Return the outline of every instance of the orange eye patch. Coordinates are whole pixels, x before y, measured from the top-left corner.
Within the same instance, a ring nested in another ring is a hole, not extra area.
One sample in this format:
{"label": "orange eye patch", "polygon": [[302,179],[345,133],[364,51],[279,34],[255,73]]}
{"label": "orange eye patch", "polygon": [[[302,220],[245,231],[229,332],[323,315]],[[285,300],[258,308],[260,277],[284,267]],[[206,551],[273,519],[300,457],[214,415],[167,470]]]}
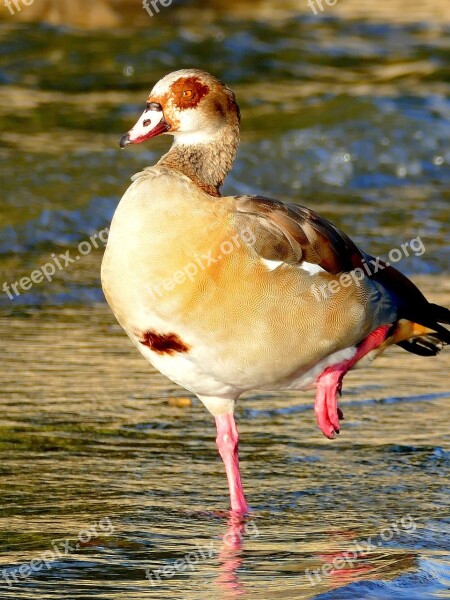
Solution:
{"label": "orange eye patch", "polygon": [[172,84],[171,91],[174,97],[174,104],[180,109],[195,108],[204,96],[210,91],[208,86],[201,81],[197,76],[186,78],[181,78]]}

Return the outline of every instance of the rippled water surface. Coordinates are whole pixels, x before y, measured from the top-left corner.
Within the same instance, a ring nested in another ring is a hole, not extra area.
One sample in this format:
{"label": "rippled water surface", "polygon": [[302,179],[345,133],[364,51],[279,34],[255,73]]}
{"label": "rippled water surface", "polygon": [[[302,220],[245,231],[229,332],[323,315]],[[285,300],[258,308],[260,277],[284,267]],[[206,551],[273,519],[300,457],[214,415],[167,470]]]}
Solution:
{"label": "rippled water surface", "polygon": [[215,73],[236,90],[243,116],[242,144],[236,165],[225,186],[226,193],[254,192],[306,204],[332,219],[374,255],[382,255],[419,236],[424,248],[403,258],[398,266],[415,279],[433,301],[449,306],[450,174],[449,28],[445,21],[376,17],[361,21],[330,10],[320,19],[303,14],[269,20],[238,13],[173,8],[144,28],[89,32],[38,25],[3,24],[0,30],[0,168],[2,176],[0,215],[0,281],[12,284],[69,250],[74,263],[12,298],[0,290],[2,348],[0,441],[1,537],[0,599],[219,599],[223,598],[353,600],[450,598],[450,502],[449,351],[429,360],[393,348],[369,370],[354,371],[346,378],[342,405],[346,418],[339,440],[327,441],[315,427],[311,394],[248,395],[238,405],[243,479],[252,511],[244,524],[229,516],[225,474],[215,449],[213,420],[199,403],[155,371],[137,355],[105,306],[99,284],[102,244],[87,255],[80,254],[78,244],[107,226],[131,175],[160,156],[168,146],[168,138],[120,152],[117,139],[133,124],[153,83],[167,72],[185,66],[200,66]]}

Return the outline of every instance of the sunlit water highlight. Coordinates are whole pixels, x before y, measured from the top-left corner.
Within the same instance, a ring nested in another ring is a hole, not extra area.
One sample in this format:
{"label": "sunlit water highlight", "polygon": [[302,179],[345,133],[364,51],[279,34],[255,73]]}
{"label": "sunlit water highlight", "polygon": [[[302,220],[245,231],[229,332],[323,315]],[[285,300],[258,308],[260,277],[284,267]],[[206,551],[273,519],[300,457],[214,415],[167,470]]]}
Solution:
{"label": "sunlit water highlight", "polygon": [[[342,405],[346,418],[339,440],[324,440],[314,423],[311,394],[249,395],[239,405],[242,471],[252,512],[245,524],[229,518],[225,475],[215,449],[213,421],[198,402],[181,408],[168,400],[187,395],[154,371],[136,354],[103,303],[98,278],[101,247],[11,300],[1,292],[3,356],[0,380],[2,411],[0,419],[1,567],[11,582],[12,570],[54,550],[52,540],[68,540],[73,547],[80,533],[96,526],[99,534],[45,566],[11,586],[1,579],[0,599],[214,599],[243,597],[254,599],[424,599],[450,597],[449,503],[450,437],[448,421],[450,352],[425,360],[393,349],[368,371],[355,371],[346,378]],[[226,193],[256,192],[309,205],[336,222],[372,253],[381,256],[420,235],[427,251],[404,258],[398,267],[413,275],[433,301],[449,305],[449,147],[448,28],[440,23],[397,25],[304,16],[272,23],[209,16],[208,26],[184,12],[175,37],[173,25],[162,18],[154,29],[93,34],[36,26],[4,26],[0,31],[2,62],[0,95],[2,195],[0,237],[0,280],[13,283],[69,249],[75,257],[78,244],[107,225],[132,173],[156,160],[168,145],[164,140],[119,154],[117,140],[134,121],[153,82],[168,71],[185,66],[201,66],[216,73],[236,90],[243,112],[243,141],[238,160],[226,186]],[[154,578],[154,586],[146,576],[189,557],[193,565]],[[374,544],[331,571],[326,567],[369,539]],[[312,582],[306,573],[321,572]]]}

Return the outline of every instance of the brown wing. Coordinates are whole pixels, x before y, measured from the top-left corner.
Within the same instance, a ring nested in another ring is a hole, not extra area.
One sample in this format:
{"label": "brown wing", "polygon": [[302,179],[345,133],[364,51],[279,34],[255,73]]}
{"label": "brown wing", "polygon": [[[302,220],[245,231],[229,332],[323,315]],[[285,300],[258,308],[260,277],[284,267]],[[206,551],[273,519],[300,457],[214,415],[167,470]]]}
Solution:
{"label": "brown wing", "polygon": [[304,261],[318,265],[330,273],[337,274],[360,267],[365,256],[352,240],[330,222],[313,211],[302,206],[282,202],[258,196],[238,196],[236,200],[236,223],[238,230],[250,230],[256,240],[253,247],[262,258],[299,265]]}
{"label": "brown wing", "polygon": [[317,264],[331,274],[340,274],[360,267],[367,276],[385,289],[397,311],[398,317],[426,327],[437,334],[418,337],[413,343],[402,339],[400,344],[404,349],[418,354],[429,355],[436,354],[442,344],[450,344],[450,332],[439,323],[450,323],[450,310],[429,303],[422,293],[409,279],[396,269],[378,260],[380,268],[368,274],[363,264],[370,265],[374,258],[365,253],[356,246],[349,237],[327,220],[308,208],[299,205],[282,202],[258,196],[240,196],[235,198],[236,203],[235,210],[236,225],[239,231],[250,230],[253,234],[255,240],[253,247],[262,258],[299,265],[303,262]]}

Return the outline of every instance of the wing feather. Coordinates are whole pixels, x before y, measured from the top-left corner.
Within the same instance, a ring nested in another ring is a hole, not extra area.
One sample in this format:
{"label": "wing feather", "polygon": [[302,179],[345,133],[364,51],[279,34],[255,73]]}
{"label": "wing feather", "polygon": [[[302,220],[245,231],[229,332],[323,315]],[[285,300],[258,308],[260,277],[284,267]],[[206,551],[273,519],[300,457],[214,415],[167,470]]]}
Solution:
{"label": "wing feather", "polygon": [[259,196],[238,196],[236,200],[236,223],[238,230],[246,229],[251,231],[255,239],[254,249],[263,259],[280,261],[300,266],[303,261],[318,265],[330,273],[337,274],[360,267],[365,255],[349,238],[329,221],[308,208],[298,205],[285,203]]}
{"label": "wing feather", "polygon": [[[373,257],[360,250],[349,237],[329,221],[308,208],[296,204],[286,203],[259,196],[237,196],[235,200],[235,217],[238,230],[245,228],[253,233],[255,241],[253,248],[262,258],[274,261],[279,261],[298,266],[305,262],[318,265],[330,274],[336,275],[359,268],[385,292],[396,307],[398,317],[434,330],[435,334],[418,337],[414,342],[403,340],[399,343],[406,350],[424,355],[435,355],[443,344],[450,344],[450,332],[439,323],[450,323],[450,310],[429,303],[414,283],[396,269],[379,260],[374,261]],[[367,272],[364,263],[370,265],[371,261],[380,265],[377,270]]]}

